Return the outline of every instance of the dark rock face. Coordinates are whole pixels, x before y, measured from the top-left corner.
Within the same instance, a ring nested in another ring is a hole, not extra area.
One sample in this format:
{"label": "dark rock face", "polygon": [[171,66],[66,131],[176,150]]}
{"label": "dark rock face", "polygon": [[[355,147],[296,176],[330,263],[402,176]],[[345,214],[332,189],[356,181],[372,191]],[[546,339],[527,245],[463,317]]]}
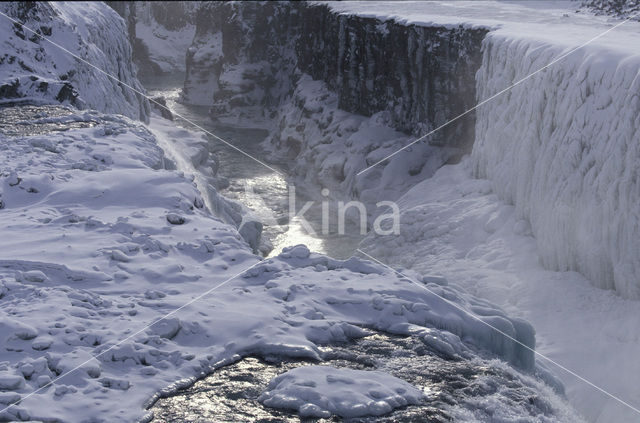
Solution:
{"label": "dark rock face", "polygon": [[[187,102],[212,106],[212,114],[224,114],[255,105],[270,114],[289,96],[301,72],[309,74],[313,79],[324,81],[339,97],[339,107],[346,111],[368,116],[381,111],[390,112],[390,125],[406,133],[424,134],[473,106],[475,99],[475,73],[481,62],[481,42],[487,31],[482,29],[409,26],[355,16],[338,15],[323,5],[278,2],[250,3],[220,3],[203,6],[198,15],[195,41],[187,56],[187,76],[184,93]],[[430,142],[437,145],[467,146],[473,139],[474,117],[471,113],[434,135]]]}
{"label": "dark rock face", "polygon": [[[335,15],[325,6],[302,9],[304,26],[296,50],[300,68],[314,78],[325,81],[331,89],[338,93],[339,107],[347,111],[367,116],[383,110],[390,112],[391,126],[403,132],[423,135],[475,105],[475,73],[481,63],[481,43],[487,31],[482,29],[408,26],[355,16]],[[474,116],[471,114],[433,135],[429,142],[436,145],[462,146],[457,143],[470,143],[473,139]]]}
{"label": "dark rock face", "polygon": [[161,96],[152,97],[150,102],[152,109],[160,113],[161,116],[166,119],[173,120],[174,118],[172,113],[168,107],[166,101],[165,97]]}
{"label": "dark rock face", "polygon": [[[640,12],[640,0],[583,0],[581,6],[597,14],[604,14],[621,18],[628,18]],[[635,16],[634,20],[640,20],[640,17]]]}
{"label": "dark rock face", "polygon": [[177,30],[189,24],[193,24],[193,16],[183,4],[180,4],[184,2],[160,1],[154,1],[152,2],[146,2],[150,5],[151,12],[156,22],[170,30]]}
{"label": "dark rock face", "polygon": [[263,111],[274,112],[291,90],[294,80],[293,73],[298,62],[294,51],[295,41],[300,29],[299,5],[282,2],[218,2],[204,3],[196,16],[196,32],[192,46],[187,53],[186,62],[187,72],[184,88],[184,99],[189,103],[212,106],[212,113],[228,114],[233,109],[257,106]]}

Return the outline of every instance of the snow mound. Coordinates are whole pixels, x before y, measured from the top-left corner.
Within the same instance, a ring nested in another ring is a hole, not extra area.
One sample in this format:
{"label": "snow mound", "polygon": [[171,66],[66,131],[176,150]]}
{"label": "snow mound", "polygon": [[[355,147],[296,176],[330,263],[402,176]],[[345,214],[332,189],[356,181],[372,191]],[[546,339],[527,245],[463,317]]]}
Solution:
{"label": "snow mound", "polygon": [[405,381],[380,371],[367,371],[348,369],[340,369],[328,366],[303,366],[291,370],[276,377],[269,383],[267,390],[258,399],[269,407],[295,410],[303,417],[327,418],[333,415],[349,418],[365,416],[377,416],[386,414],[396,408],[420,403],[424,396],[421,391]]}
{"label": "snow mound", "polygon": [[128,40],[125,24],[116,12],[101,2],[88,3],[60,2],[11,2],[0,5],[0,11],[85,60],[81,61],[2,16],[0,28],[0,44],[4,56],[0,62],[0,104],[23,103],[58,103],[69,104],[79,108],[92,108],[103,112],[123,114],[131,118],[144,120],[148,116],[149,106],[146,99],[90,66],[87,62],[118,78],[126,84],[140,91],[145,91],[136,78],[136,71],[131,59],[131,47]]}

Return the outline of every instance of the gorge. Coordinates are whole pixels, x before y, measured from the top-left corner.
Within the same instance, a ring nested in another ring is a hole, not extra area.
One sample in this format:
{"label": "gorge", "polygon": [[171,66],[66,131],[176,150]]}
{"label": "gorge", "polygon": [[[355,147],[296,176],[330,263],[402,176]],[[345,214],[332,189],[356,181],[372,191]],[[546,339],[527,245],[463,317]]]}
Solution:
{"label": "gorge", "polygon": [[[226,394],[213,400],[219,410],[233,410],[237,395],[250,395],[246,419],[371,416],[384,409],[389,419],[418,418],[426,412],[435,421],[630,421],[636,419],[640,313],[640,246],[638,156],[640,46],[633,8],[607,8],[598,2],[535,2],[203,2],[9,3],[2,6],[0,77],[1,184],[0,331],[6,345],[0,355],[0,421],[29,420],[106,421],[198,420],[198,391],[220,386]],[[308,218],[316,229],[325,224],[323,203],[334,212],[340,202],[362,202],[370,224],[385,211],[380,202],[392,202],[399,214],[399,229],[366,227],[367,235],[359,235],[358,215],[351,215],[346,231],[310,235],[288,209],[293,187],[298,204],[316,202]],[[360,384],[346,376],[362,369],[401,379],[423,391],[354,395],[348,405],[330,407],[331,393],[320,390],[326,383]],[[282,382],[305,387],[295,399],[277,396]],[[260,389],[245,389],[235,376],[249,369],[254,382]],[[316,362],[324,363],[316,374],[297,371]],[[179,409],[192,403],[193,415],[181,415]]]}

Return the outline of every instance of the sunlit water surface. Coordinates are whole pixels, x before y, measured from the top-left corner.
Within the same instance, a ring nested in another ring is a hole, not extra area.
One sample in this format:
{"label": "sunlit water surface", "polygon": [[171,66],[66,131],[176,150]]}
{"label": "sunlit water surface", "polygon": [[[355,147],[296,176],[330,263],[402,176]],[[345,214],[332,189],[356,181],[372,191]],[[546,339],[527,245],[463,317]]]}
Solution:
{"label": "sunlit water surface", "polygon": [[[312,251],[322,253],[338,259],[348,258],[353,254],[363,236],[359,232],[359,226],[354,222],[346,222],[344,235],[337,234],[337,224],[330,224],[328,234],[322,231],[321,187],[313,191],[297,186],[295,190],[295,204],[298,211],[309,201],[314,201],[314,205],[303,216],[314,230],[315,234],[309,233],[299,218],[289,219],[289,186],[294,182],[208,135],[210,151],[217,156],[220,163],[218,175],[228,179],[230,185],[219,192],[223,195],[240,202],[252,210],[253,214],[265,225],[263,235],[274,247],[269,255],[277,255],[285,247],[304,243]],[[179,102],[181,85],[183,81],[183,75],[173,75],[166,77],[147,78],[143,82],[151,96],[161,95],[166,99],[168,107],[181,116],[207,130],[261,161],[265,160],[266,153],[260,143],[267,137],[268,133],[266,129],[235,126],[215,122],[210,118],[207,107],[186,105]],[[286,175],[288,171],[286,163],[269,163],[268,165]],[[194,126],[176,116],[175,123],[188,129],[197,130]],[[331,206],[329,222],[337,222],[337,209]]]}

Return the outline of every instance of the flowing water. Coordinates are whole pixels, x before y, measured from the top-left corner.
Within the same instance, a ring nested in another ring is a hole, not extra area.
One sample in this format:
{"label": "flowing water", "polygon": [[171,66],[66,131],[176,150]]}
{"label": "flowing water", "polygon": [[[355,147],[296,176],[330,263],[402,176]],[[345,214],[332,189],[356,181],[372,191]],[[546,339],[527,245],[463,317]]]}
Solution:
{"label": "flowing water", "polygon": [[[295,201],[295,208],[298,212],[309,201],[314,201],[314,206],[304,213],[304,217],[316,233],[309,233],[304,226],[304,222],[298,217],[289,218],[291,181],[274,171],[208,135],[210,152],[218,158],[220,164],[218,175],[228,180],[228,186],[218,191],[223,195],[247,206],[258,219],[265,224],[263,236],[273,247],[269,255],[276,255],[285,247],[304,243],[312,251],[322,253],[338,259],[348,258],[353,254],[363,236],[359,232],[359,224],[349,221],[345,222],[345,234],[338,234],[336,225],[330,224],[328,234],[322,231],[322,197],[319,190],[315,193],[298,186],[291,194]],[[173,75],[168,77],[156,77],[145,80],[144,84],[151,96],[164,96],[170,109],[235,146],[250,155],[263,161],[266,154],[260,143],[269,135],[266,129],[235,126],[214,122],[209,115],[207,107],[187,105],[179,102],[180,89],[183,79],[182,75]],[[286,163],[270,163],[268,165],[286,175],[287,171]],[[188,129],[198,129],[176,116],[175,123]],[[337,221],[337,209],[330,206],[329,222]]]}

